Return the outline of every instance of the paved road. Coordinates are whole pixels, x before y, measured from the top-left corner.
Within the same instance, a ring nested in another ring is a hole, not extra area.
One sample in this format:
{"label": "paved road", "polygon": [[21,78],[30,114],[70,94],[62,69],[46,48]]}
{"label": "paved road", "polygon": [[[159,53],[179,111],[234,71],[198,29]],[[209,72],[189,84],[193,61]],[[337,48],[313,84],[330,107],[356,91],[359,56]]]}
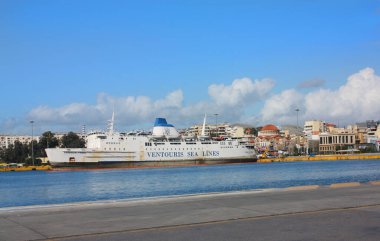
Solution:
{"label": "paved road", "polygon": [[257,191],[223,194],[205,195],[147,200],[126,201],[49,206],[36,208],[0,209],[0,240],[44,240],[48,239],[61,240],[216,240],[373,240],[380,240],[380,185],[368,184],[325,187],[315,187]]}

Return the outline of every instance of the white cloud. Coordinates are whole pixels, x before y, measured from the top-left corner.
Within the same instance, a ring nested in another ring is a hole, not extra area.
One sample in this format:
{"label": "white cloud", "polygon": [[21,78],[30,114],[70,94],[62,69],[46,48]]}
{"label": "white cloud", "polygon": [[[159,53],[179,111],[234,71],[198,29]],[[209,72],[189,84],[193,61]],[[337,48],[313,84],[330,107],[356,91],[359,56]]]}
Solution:
{"label": "white cloud", "polygon": [[157,108],[179,108],[182,106],[183,98],[183,94],[182,90],[177,90],[173,92],[172,92],[166,96],[163,100],[159,100],[154,103],[156,109]]}
{"label": "white cloud", "polygon": [[89,120],[94,117],[96,117],[99,112],[99,110],[92,106],[82,103],[74,103],[58,108],[51,108],[47,106],[40,106],[32,110],[29,114],[27,119],[32,119],[36,121],[45,122],[55,122],[59,123],[64,124],[64,123],[69,124],[78,119],[83,117],[83,120]]}
{"label": "white cloud", "polygon": [[73,103],[62,107],[54,108],[47,106],[41,106],[37,107],[30,112],[28,118],[33,119],[37,122],[55,125],[77,126],[82,124],[102,126],[110,118],[113,108],[115,112],[117,123],[122,123],[123,127],[140,125],[153,122],[155,117],[166,117],[168,121],[175,124],[192,123],[200,123],[205,112],[211,116],[216,113],[223,117],[223,121],[231,121],[238,120],[244,111],[243,107],[255,103],[269,93],[274,84],[272,80],[266,79],[253,81],[248,78],[234,80],[231,85],[218,85],[214,84],[209,87],[209,93],[212,101],[202,101],[184,106],[184,96],[182,90],[176,90],[170,93],[161,99],[153,100],[149,97],[145,96],[136,96],[114,97],[104,93],[98,94],[96,104],[92,105],[81,103]]}
{"label": "white cloud", "polygon": [[269,79],[257,80],[253,81],[249,78],[243,78],[241,79],[235,79],[232,84],[227,86],[223,84],[214,84],[209,86],[208,91],[209,94],[216,104],[220,105],[235,106],[240,106],[249,104],[250,102],[257,101],[267,95],[274,86],[274,82]]}
{"label": "white cloud", "polygon": [[369,68],[366,68],[354,74],[349,77],[347,82],[337,90],[330,90],[324,89],[307,94],[305,98],[305,109],[306,107],[305,117],[322,118],[334,120],[344,119],[350,121],[360,121],[370,119],[380,119],[380,107],[379,103],[380,97],[380,77],[376,75],[373,69]]}
{"label": "white cloud", "polygon": [[266,101],[260,115],[262,123],[271,122],[286,124],[296,123],[296,108],[300,108],[300,126],[304,120],[319,119],[327,121],[339,121],[346,124],[372,119],[376,120],[380,119],[380,107],[379,103],[380,97],[380,77],[376,75],[373,69],[369,68],[365,68],[349,77],[346,83],[336,90],[326,89],[321,89],[310,92],[304,95],[293,89],[282,91],[280,94],[274,95]]}
{"label": "white cloud", "polygon": [[[159,99],[153,99],[147,96],[133,96],[115,97],[105,93],[98,94],[95,104],[79,103],[73,103],[55,108],[47,105],[34,108],[25,119],[29,120],[33,119],[44,130],[79,130],[81,125],[85,124],[90,128],[94,127],[99,128],[105,127],[106,120],[110,119],[113,109],[115,109],[117,129],[124,130],[136,127],[150,127],[155,117],[166,117],[170,123],[180,126],[188,126],[195,123],[201,123],[204,113],[208,113],[210,122],[214,121],[213,113],[219,113],[219,121],[239,122],[244,121],[250,124],[264,124],[268,123],[281,124],[296,124],[296,108],[300,109],[299,115],[300,125],[306,119],[320,119],[328,121],[336,121],[352,123],[369,119],[380,119],[379,95],[380,91],[380,77],[370,68],[366,68],[349,77],[346,83],[337,89],[320,89],[311,91],[307,93],[301,93],[294,89],[288,89],[276,94],[270,95],[275,83],[271,79],[253,80],[246,78],[236,79],[230,84],[213,84],[208,87],[209,100],[204,100],[189,104],[185,104],[185,97],[182,90],[176,90]],[[264,100],[262,110],[255,116],[247,116],[246,112],[252,112],[256,104]],[[2,121],[2,128],[21,121],[14,120],[8,123]]]}
{"label": "white cloud", "polygon": [[64,124],[68,125],[81,123],[92,124],[104,124],[111,116],[112,111],[115,110],[117,121],[130,125],[134,125],[142,121],[144,122],[148,120],[152,121],[156,114],[161,113],[167,113],[181,108],[183,99],[183,95],[181,90],[170,92],[165,98],[154,101],[150,98],[146,96],[138,96],[116,97],[111,96],[104,93],[98,94],[96,105],[90,105],[83,103],[74,103],[58,108],[53,108],[46,106],[40,106],[32,110],[29,114],[29,118],[33,119],[37,122]]}
{"label": "white cloud", "polygon": [[304,96],[300,93],[293,89],[285,90],[280,93],[281,94],[274,95],[266,101],[264,106],[260,113],[262,121],[265,123],[270,122],[278,124],[279,123],[283,124],[286,123],[291,123],[296,115],[295,109],[299,108],[299,109],[303,108],[301,106],[304,100]]}

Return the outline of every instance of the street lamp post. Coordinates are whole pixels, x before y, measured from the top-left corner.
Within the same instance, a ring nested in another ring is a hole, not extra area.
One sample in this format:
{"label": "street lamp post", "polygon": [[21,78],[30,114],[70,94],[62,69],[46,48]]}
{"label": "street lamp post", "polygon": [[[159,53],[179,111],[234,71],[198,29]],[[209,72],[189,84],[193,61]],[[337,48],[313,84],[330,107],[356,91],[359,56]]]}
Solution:
{"label": "street lamp post", "polygon": [[213,115],[215,115],[215,120],[216,126],[215,124],[216,128],[216,138],[218,135],[218,131],[217,120],[218,114],[217,113]]}
{"label": "street lamp post", "polygon": [[299,127],[298,114],[300,110],[298,107],[297,109],[294,110],[297,112],[297,127],[296,128],[298,133]]}
{"label": "street lamp post", "polygon": [[[298,115],[300,110],[301,109],[297,108],[295,110],[297,114],[297,122],[296,131],[297,141],[295,142],[299,143],[299,136],[298,138],[299,130],[299,124]],[[297,151],[299,154],[299,149],[301,149],[297,147],[298,151]],[[297,143],[296,145],[298,145]]]}
{"label": "street lamp post", "polygon": [[34,125],[34,121],[32,121],[34,120],[30,121],[32,129],[32,138],[31,142],[32,156],[32,164],[34,167],[34,153],[33,142],[34,138],[33,133]]}

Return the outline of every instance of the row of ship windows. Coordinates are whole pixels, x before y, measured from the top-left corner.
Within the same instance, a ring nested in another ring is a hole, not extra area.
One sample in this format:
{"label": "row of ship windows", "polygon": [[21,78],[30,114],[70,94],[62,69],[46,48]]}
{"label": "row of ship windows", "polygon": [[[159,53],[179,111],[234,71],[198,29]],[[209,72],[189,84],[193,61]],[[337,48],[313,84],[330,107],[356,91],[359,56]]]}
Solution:
{"label": "row of ship windows", "polygon": [[[201,150],[201,148],[178,148],[178,150]],[[162,150],[177,150],[177,148],[162,148]],[[118,148],[118,150],[121,151],[125,151],[125,148]],[[220,147],[223,148],[233,148],[233,146],[228,146],[226,147]],[[157,150],[161,150],[161,148],[154,148],[153,150]],[[112,151],[112,148],[108,148],[109,151]],[[114,152],[115,150],[116,152],[117,148],[113,148]],[[105,151],[107,151],[107,148],[104,148]],[[149,150],[152,150],[152,149],[153,148],[149,148]],[[145,149],[148,150],[148,148]]]}
{"label": "row of ship windows", "polygon": [[[121,149],[123,148],[118,148],[118,150],[120,151],[124,150],[122,151],[125,151],[125,148]],[[112,151],[112,148],[108,148],[109,151]],[[113,148],[114,152],[115,150],[116,152],[117,148]],[[105,151],[107,151],[107,148],[104,148]]]}
{"label": "row of ship windows", "polygon": [[[225,142],[221,142],[221,145],[226,145],[226,143]],[[232,142],[228,142],[228,145],[232,145]]]}
{"label": "row of ship windows", "polygon": [[[183,143],[177,142],[174,142],[170,143],[170,145],[180,145]],[[193,142],[186,142],[186,145],[194,145],[197,143]],[[165,145],[165,143],[161,143],[157,142],[153,144],[156,146],[159,145]],[[152,146],[152,143],[145,143],[145,146]],[[213,144],[210,142],[203,142],[200,144]]]}
{"label": "row of ship windows", "polygon": [[[158,151],[162,150],[163,151],[167,151],[171,150],[171,151],[175,150],[174,151],[178,150],[179,151],[184,150],[182,151],[187,150],[201,150],[201,148],[149,148],[149,151],[155,150],[153,151]],[[148,150],[148,148],[144,149],[147,150]]]}
{"label": "row of ship windows", "polygon": [[[214,143],[208,142],[201,142],[201,144],[218,144],[218,142],[212,142]],[[170,145],[180,145],[183,143],[176,142],[172,142],[174,143],[170,143]],[[197,143],[193,142],[186,142],[186,145],[194,145]],[[157,145],[165,145],[165,143],[161,143],[158,142],[153,144]],[[149,142],[145,143],[145,146],[152,146],[152,143],[147,143]],[[226,145],[226,143],[225,142],[221,142],[221,145]],[[228,142],[228,145],[232,145],[232,142]]]}
{"label": "row of ship windows", "polygon": [[[158,151],[171,151],[175,150],[174,151],[178,150],[179,151],[184,150],[182,151],[187,150],[201,150],[201,148],[149,148],[149,151],[153,151],[151,150]],[[224,147],[220,147],[225,149],[228,148],[235,148],[232,146],[228,146]],[[147,150],[148,150],[148,148],[144,149]]]}

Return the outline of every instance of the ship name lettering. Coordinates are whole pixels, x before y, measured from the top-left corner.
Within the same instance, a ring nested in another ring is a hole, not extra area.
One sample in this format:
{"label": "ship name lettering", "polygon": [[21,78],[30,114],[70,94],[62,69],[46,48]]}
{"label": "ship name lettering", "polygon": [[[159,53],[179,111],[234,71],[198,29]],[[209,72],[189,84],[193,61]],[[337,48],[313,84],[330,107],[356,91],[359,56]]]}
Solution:
{"label": "ship name lettering", "polygon": [[204,151],[203,154],[203,156],[215,156],[215,157],[219,156],[220,152],[219,154],[219,151]]}
{"label": "ship name lettering", "polygon": [[187,156],[190,157],[198,157],[198,153],[196,152],[195,152],[189,151],[191,152],[187,152]]}
{"label": "ship name lettering", "polygon": [[154,158],[161,157],[161,158],[164,157],[182,157],[184,156],[183,152],[147,152],[148,157]]}

